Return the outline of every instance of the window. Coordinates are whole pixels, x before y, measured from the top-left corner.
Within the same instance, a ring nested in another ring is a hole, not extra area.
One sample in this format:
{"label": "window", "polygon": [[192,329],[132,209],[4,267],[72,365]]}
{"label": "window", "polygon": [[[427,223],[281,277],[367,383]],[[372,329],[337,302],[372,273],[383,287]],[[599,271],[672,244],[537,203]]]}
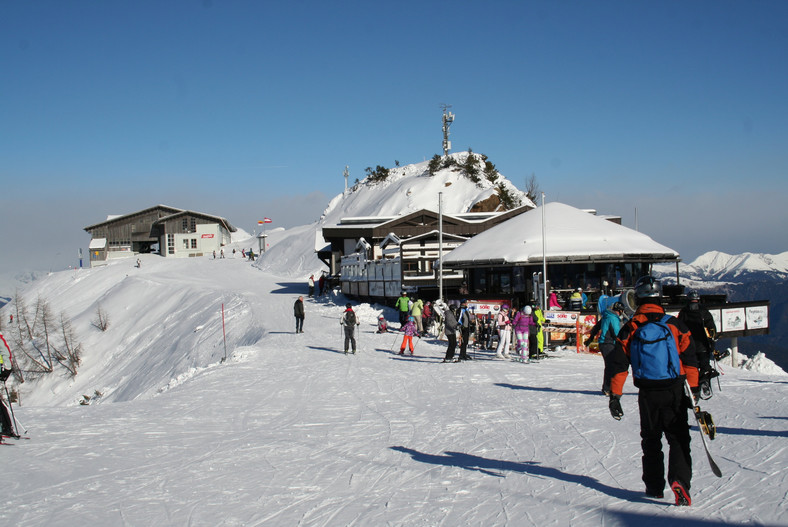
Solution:
{"label": "window", "polygon": [[189,240],[187,239],[183,239],[183,249],[189,250]]}
{"label": "window", "polygon": [[175,254],[175,246],[174,235],[172,234],[167,234],[167,251],[169,255]]}
{"label": "window", "polygon": [[189,232],[188,227],[188,220],[187,218],[183,218],[182,221],[182,231],[183,233],[187,233]]}
{"label": "window", "polygon": [[197,239],[191,239],[191,249],[197,249]]}

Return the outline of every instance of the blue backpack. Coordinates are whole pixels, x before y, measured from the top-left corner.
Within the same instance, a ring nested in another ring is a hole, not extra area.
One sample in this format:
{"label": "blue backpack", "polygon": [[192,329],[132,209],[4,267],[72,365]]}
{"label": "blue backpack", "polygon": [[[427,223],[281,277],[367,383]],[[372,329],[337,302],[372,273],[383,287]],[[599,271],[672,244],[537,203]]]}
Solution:
{"label": "blue backpack", "polygon": [[660,320],[647,322],[636,329],[630,342],[630,359],[634,377],[639,379],[662,380],[680,377],[680,360],[675,338],[666,322],[672,317],[666,314]]}

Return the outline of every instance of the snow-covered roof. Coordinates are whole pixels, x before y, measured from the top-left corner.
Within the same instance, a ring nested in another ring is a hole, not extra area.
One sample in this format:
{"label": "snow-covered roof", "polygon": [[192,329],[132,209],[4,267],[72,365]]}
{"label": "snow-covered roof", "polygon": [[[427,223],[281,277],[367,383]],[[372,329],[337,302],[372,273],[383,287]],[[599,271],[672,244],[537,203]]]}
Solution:
{"label": "snow-covered roof", "polygon": [[89,245],[89,249],[101,249],[106,248],[107,244],[107,239],[105,238],[95,238],[90,241]]}
{"label": "snow-covered roof", "polygon": [[[620,260],[669,261],[678,259],[679,253],[656,242],[646,235],[562,203],[548,203],[544,208],[546,240],[545,254],[548,261],[555,262]],[[521,214],[474,237],[443,258],[445,267],[460,267],[485,264],[496,265],[537,263],[543,261],[542,226],[542,206]]]}

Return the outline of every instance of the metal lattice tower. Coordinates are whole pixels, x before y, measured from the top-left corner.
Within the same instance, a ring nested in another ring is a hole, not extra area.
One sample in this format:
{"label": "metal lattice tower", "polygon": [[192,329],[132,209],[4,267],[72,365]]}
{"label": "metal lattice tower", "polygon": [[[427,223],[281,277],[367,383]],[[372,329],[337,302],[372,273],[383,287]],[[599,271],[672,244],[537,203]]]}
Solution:
{"label": "metal lattice tower", "polygon": [[442,129],[443,131],[443,155],[446,156],[448,155],[451,148],[451,143],[449,140],[449,127],[454,122],[455,115],[447,110],[452,106],[445,104],[440,104],[443,111],[442,123],[443,123]]}

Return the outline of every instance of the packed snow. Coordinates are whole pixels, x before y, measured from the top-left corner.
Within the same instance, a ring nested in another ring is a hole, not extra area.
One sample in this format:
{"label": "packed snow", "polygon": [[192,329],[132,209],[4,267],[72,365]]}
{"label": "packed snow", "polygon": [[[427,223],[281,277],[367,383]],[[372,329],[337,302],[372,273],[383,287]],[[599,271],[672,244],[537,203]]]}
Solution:
{"label": "packed snow", "polygon": [[[560,349],[539,363],[526,364],[496,360],[491,352],[472,350],[473,362],[441,364],[446,344],[432,337],[417,341],[415,356],[398,356],[399,333],[375,334],[375,320],[381,312],[397,327],[390,308],[353,302],[360,316],[359,354],[344,355],[338,320],[347,299],[335,294],[317,300],[306,298],[305,333],[295,335],[292,306],[299,294],[306,294],[306,282],[264,272],[232,253],[225,259],[206,258],[174,260],[144,254],[139,270],[129,261],[116,261],[103,268],[59,272],[32,283],[24,296],[44,296],[56,311],[69,313],[86,349],[77,377],[52,376],[21,385],[22,404],[13,407],[27,437],[0,448],[6,476],[0,524],[22,526],[123,525],[310,525],[663,525],[665,521],[701,524],[788,525],[787,375],[770,367],[765,357],[754,357],[746,370],[722,364],[721,388],[702,407],[714,414],[719,436],[709,444],[724,477],[711,475],[695,428],[692,432],[693,457],[692,508],[676,508],[670,499],[646,499],[641,479],[636,392],[629,381],[625,389],[623,421],[613,421],[601,392],[602,361],[599,357]],[[111,319],[104,333],[91,324],[100,303]],[[222,325],[222,304],[226,334],[226,361]]]}
{"label": "packed snow", "polygon": [[[241,249],[258,251],[259,238],[236,232],[224,258],[167,259],[142,254],[140,269],[130,260],[117,260],[104,267],[56,272],[21,285],[20,292],[30,306],[39,297],[70,318],[84,350],[78,374],[72,378],[60,372],[19,385],[21,403],[13,406],[20,431],[28,437],[0,447],[6,476],[0,526],[138,525],[247,526],[425,525],[662,525],[667,521],[698,525],[788,525],[787,375],[762,354],[720,367],[724,373],[712,399],[701,405],[715,416],[719,436],[709,444],[724,477],[713,477],[703,454],[697,427],[693,431],[692,508],[676,508],[670,499],[646,499],[641,478],[636,391],[629,381],[625,389],[623,421],[613,421],[601,391],[601,357],[560,349],[538,363],[524,364],[494,359],[491,351],[471,350],[472,362],[444,364],[445,343],[432,336],[419,339],[414,357],[397,355],[400,333],[375,334],[376,318],[383,313],[396,328],[396,316],[389,307],[352,302],[361,322],[357,355],[344,355],[339,319],[347,299],[334,292],[320,299],[306,299],[305,333],[296,335],[292,307],[298,295],[306,295],[306,278],[324,268],[314,254],[322,224],[336,224],[342,217],[399,214],[423,208],[437,210],[437,192],[444,192],[444,213],[461,212],[490,194],[490,184],[475,185],[450,169],[428,177],[425,163],[393,169],[388,181],[374,185],[364,183],[332,200],[318,223],[290,229],[267,229],[266,253],[254,263],[241,257]],[[0,310],[0,324],[8,335],[13,304]],[[110,319],[105,332],[93,325],[99,306]]]}

